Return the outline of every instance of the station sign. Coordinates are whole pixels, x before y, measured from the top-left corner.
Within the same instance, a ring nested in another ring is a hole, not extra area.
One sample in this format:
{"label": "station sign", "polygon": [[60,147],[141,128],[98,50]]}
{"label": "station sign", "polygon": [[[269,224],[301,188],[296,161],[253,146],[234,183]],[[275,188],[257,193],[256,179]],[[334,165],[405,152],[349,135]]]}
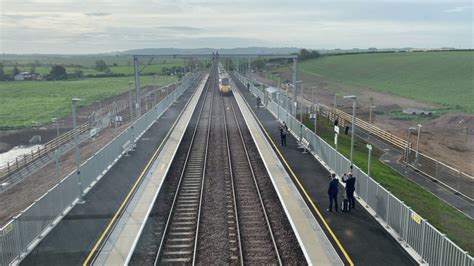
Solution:
{"label": "station sign", "polygon": [[336,134],[339,134],[340,130],[339,132],[339,127],[338,126],[334,126],[334,130]]}

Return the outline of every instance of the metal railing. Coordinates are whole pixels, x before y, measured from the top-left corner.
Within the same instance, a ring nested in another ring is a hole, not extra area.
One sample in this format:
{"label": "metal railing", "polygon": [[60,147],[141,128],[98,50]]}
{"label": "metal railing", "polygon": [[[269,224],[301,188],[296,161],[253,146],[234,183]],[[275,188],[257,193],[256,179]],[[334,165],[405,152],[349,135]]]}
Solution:
{"label": "metal railing", "polygon": [[[162,115],[167,108],[195,82],[199,75],[192,76],[188,75],[183,81],[178,88],[164,98],[119,135],[112,140],[91,157],[81,164],[80,175],[73,171],[41,197],[0,229],[0,265],[7,265],[17,263],[27,255],[37,243],[43,239],[56,224],[72,209],[79,199],[80,193],[86,194],[95,184],[129,149],[127,143],[133,143],[152,126],[155,121]],[[79,177],[83,186],[83,191],[80,192]]]}
{"label": "metal railing", "polygon": [[[404,245],[411,247],[422,258],[423,262],[433,265],[446,266],[444,265],[474,266],[474,258],[455,244],[433,226],[404,203],[397,198],[377,182],[370,177],[358,167],[354,165],[353,172],[357,179],[356,186],[356,194],[368,207],[374,211],[379,222],[388,229],[392,229],[398,236],[398,240]],[[350,161],[346,158],[313,132],[303,125],[285,109],[287,99],[282,95],[280,104],[270,99],[267,105],[267,109],[277,118],[286,121],[290,131],[300,141],[300,136],[309,143],[308,148],[312,153],[318,157],[334,172],[340,176],[349,171],[350,167]],[[250,91],[256,96],[263,98],[264,94],[252,85]],[[239,79],[245,84],[247,82],[245,78],[239,75]]]}

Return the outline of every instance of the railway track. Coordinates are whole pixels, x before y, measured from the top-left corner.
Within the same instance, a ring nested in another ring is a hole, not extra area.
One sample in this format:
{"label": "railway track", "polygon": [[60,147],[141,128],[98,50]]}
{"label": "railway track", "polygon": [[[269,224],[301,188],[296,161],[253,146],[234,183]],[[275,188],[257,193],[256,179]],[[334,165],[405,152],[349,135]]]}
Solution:
{"label": "railway track", "polygon": [[282,262],[265,205],[263,201],[261,191],[244,138],[241,127],[238,121],[235,108],[231,98],[227,98],[224,105],[226,125],[226,138],[228,146],[234,191],[234,196],[236,204],[236,210],[238,234],[241,240],[241,261],[245,264],[282,264]]}
{"label": "railway track", "polygon": [[208,82],[205,97],[205,101],[201,107],[197,120],[199,121],[194,130],[181,173],[180,179],[178,185],[167,221],[164,230],[164,234],[160,243],[156,258],[154,264],[173,263],[189,263],[195,260],[200,218],[200,213],[204,180],[206,172],[206,164],[208,152],[209,136],[211,125],[212,108],[213,100],[213,90],[209,90],[210,85]]}
{"label": "railway track", "polygon": [[170,171],[146,225],[131,261],[130,265],[155,264],[191,264],[195,265],[220,264],[305,264],[305,259],[271,182],[233,96],[222,96],[218,91],[218,79],[215,61],[198,113],[196,112],[179,148],[171,169],[179,170],[179,174]]}

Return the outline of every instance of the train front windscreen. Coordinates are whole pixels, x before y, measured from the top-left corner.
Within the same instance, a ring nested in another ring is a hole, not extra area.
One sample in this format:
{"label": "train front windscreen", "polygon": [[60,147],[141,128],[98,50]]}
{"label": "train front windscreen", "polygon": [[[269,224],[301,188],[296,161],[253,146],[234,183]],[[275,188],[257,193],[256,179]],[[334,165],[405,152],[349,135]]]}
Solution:
{"label": "train front windscreen", "polygon": [[230,85],[230,81],[229,78],[223,78],[222,81],[222,85],[226,86]]}

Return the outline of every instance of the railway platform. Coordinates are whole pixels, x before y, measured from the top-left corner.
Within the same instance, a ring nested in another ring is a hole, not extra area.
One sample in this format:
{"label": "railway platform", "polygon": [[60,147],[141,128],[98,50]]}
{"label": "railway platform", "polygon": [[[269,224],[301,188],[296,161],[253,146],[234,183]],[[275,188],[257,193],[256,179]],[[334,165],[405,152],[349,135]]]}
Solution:
{"label": "railway platform", "polygon": [[[310,153],[302,153],[298,147],[297,140],[291,135],[287,135],[287,147],[280,147],[279,123],[269,111],[262,107],[256,108],[256,98],[241,83],[238,90],[245,100],[253,115],[259,122],[260,126],[279,158],[283,163],[292,180],[321,226],[339,255],[347,265],[416,265],[416,262],[399,244],[364,208],[360,207],[347,213],[326,212],[329,202],[327,194],[330,172]],[[339,204],[345,188],[339,187]]]}
{"label": "railway platform", "polygon": [[183,110],[195,93],[196,88],[191,88],[184,92],[174,104],[170,106],[156,122],[141,137],[136,143],[135,151],[130,152],[129,156],[122,157],[84,197],[84,203],[76,205],[34,249],[20,264],[25,265],[82,265],[101,238],[104,231],[110,230],[109,226],[111,221],[122,215],[120,210],[133,188],[147,171],[158,152],[163,149],[163,143],[168,137],[170,130],[174,128]]}
{"label": "railway platform", "polygon": [[245,120],[262,159],[276,189],[281,202],[284,207],[287,216],[290,221],[307,260],[311,265],[342,265],[344,264],[321,227],[316,220],[297,189],[277,155],[268,141],[251,111],[238,91],[234,91],[234,96],[242,114]]}
{"label": "railway platform", "polygon": [[183,111],[182,115],[177,122],[156,158],[153,162],[144,179],[134,195],[124,213],[116,223],[116,225],[105,242],[95,258],[89,257],[86,263],[94,262],[94,265],[119,265],[128,264],[134,249],[143,229],[145,223],[171,165],[179,146],[197,105],[206,83],[208,74],[199,85],[196,91]]}

